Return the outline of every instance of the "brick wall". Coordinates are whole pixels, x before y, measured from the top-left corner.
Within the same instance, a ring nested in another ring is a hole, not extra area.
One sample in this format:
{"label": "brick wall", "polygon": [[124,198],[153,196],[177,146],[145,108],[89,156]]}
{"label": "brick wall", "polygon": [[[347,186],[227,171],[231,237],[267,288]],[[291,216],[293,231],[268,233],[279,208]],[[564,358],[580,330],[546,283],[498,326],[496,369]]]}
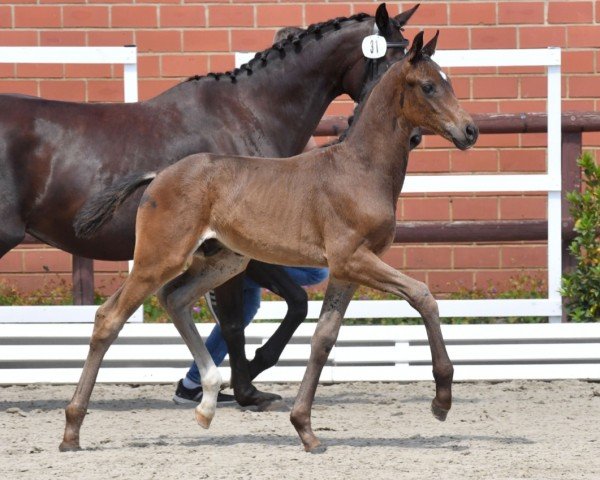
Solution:
{"label": "brick wall", "polygon": [[[87,46],[137,44],[139,51],[140,99],[150,98],[190,75],[232,69],[235,51],[261,50],[269,45],[278,26],[307,24],[363,11],[373,13],[379,2],[264,0],[216,0],[205,2],[193,0],[17,0],[0,4],[0,46],[42,45]],[[424,1],[405,32],[410,39],[421,27],[431,34],[440,28],[439,49],[522,48],[557,46],[563,47],[563,110],[598,110],[600,86],[597,76],[600,60],[600,1]],[[414,277],[427,281],[435,292],[446,293],[465,288],[507,285],[509,279],[523,273],[544,278],[546,262],[546,244],[412,245],[392,248],[386,259]],[[545,135],[483,135],[475,149],[464,153],[453,149],[441,138],[428,137],[411,158],[410,172],[537,172],[545,170]],[[0,91],[39,95],[47,98],[86,101],[120,101],[122,97],[121,68],[112,66],[14,65],[0,64]],[[546,86],[542,68],[482,69],[451,70],[456,91],[470,112],[517,112],[545,110]],[[399,219],[418,220],[519,219],[545,218],[546,201],[544,195],[405,195],[397,208]],[[16,249],[0,260],[0,278],[27,290],[69,277],[70,257],[48,247],[27,246]],[[107,291],[112,290],[127,267],[124,262],[96,262],[98,285]],[[330,107],[328,114],[349,113],[353,104],[345,97]],[[600,133],[584,134],[585,147],[595,152],[600,146]],[[388,9],[393,13],[411,7],[414,2],[388,2]]]}

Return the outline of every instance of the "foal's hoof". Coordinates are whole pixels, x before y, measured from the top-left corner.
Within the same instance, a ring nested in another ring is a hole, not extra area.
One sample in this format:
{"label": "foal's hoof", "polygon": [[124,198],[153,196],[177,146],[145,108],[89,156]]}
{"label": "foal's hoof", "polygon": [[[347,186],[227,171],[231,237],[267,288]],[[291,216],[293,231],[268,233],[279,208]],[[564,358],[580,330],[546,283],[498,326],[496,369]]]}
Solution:
{"label": "foal's hoof", "polygon": [[311,454],[322,454],[326,452],[327,448],[327,446],[323,444],[319,444],[319,445],[311,449],[307,449],[305,448],[306,451]]}
{"label": "foal's hoof", "polygon": [[445,421],[447,417],[449,410],[450,409],[445,409],[437,405],[435,400],[434,398],[431,405],[431,409],[432,413],[437,420],[441,421]]}
{"label": "foal's hoof", "polygon": [[80,445],[77,443],[75,443],[63,441],[59,446],[59,451],[62,452],[80,451],[81,449]]}
{"label": "foal's hoof", "polygon": [[196,410],[195,411],[195,418],[197,422],[202,428],[207,429],[209,428],[212,420],[213,419],[206,416],[200,412]]}

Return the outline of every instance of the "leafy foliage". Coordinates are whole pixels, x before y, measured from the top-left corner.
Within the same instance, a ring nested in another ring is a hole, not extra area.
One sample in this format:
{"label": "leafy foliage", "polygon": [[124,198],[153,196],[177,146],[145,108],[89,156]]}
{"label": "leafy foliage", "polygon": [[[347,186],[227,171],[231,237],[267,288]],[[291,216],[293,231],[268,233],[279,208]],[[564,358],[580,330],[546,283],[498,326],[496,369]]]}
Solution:
{"label": "leafy foliage", "polygon": [[574,228],[576,235],[569,247],[569,252],[576,259],[577,265],[573,272],[563,275],[561,294],[568,298],[566,305],[567,313],[570,320],[575,322],[594,321],[600,321],[600,166],[595,163],[591,154],[585,152],[578,161],[578,165],[582,168],[584,176],[584,192],[575,191],[567,193],[567,198],[570,203],[570,210],[575,222]]}

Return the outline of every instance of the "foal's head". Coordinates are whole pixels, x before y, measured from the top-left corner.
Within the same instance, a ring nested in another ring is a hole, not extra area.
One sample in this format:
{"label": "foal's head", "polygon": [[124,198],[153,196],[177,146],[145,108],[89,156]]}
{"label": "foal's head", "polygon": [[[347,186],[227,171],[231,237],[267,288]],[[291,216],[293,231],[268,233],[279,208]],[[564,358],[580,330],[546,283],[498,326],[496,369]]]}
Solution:
{"label": "foal's head", "polygon": [[464,150],[473,146],[478,136],[478,130],[470,115],[462,109],[455,95],[449,79],[436,63],[431,58],[435,51],[439,30],[434,37],[423,47],[423,31],[417,34],[404,62],[394,67],[398,75],[395,85],[402,85],[395,96],[398,117],[416,127],[422,127],[432,131],[451,141],[460,149]]}

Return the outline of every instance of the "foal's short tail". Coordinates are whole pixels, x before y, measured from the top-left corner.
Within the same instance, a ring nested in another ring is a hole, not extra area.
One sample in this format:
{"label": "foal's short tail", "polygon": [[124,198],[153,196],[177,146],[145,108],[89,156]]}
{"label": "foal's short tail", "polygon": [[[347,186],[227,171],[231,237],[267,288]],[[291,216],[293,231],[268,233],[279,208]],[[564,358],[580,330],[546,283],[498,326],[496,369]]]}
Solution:
{"label": "foal's short tail", "polygon": [[150,183],[157,176],[156,172],[140,173],[128,175],[89,199],[76,216],[73,224],[75,231],[77,237],[86,239],[93,236],[106,222],[110,220],[118,207],[140,186]]}

